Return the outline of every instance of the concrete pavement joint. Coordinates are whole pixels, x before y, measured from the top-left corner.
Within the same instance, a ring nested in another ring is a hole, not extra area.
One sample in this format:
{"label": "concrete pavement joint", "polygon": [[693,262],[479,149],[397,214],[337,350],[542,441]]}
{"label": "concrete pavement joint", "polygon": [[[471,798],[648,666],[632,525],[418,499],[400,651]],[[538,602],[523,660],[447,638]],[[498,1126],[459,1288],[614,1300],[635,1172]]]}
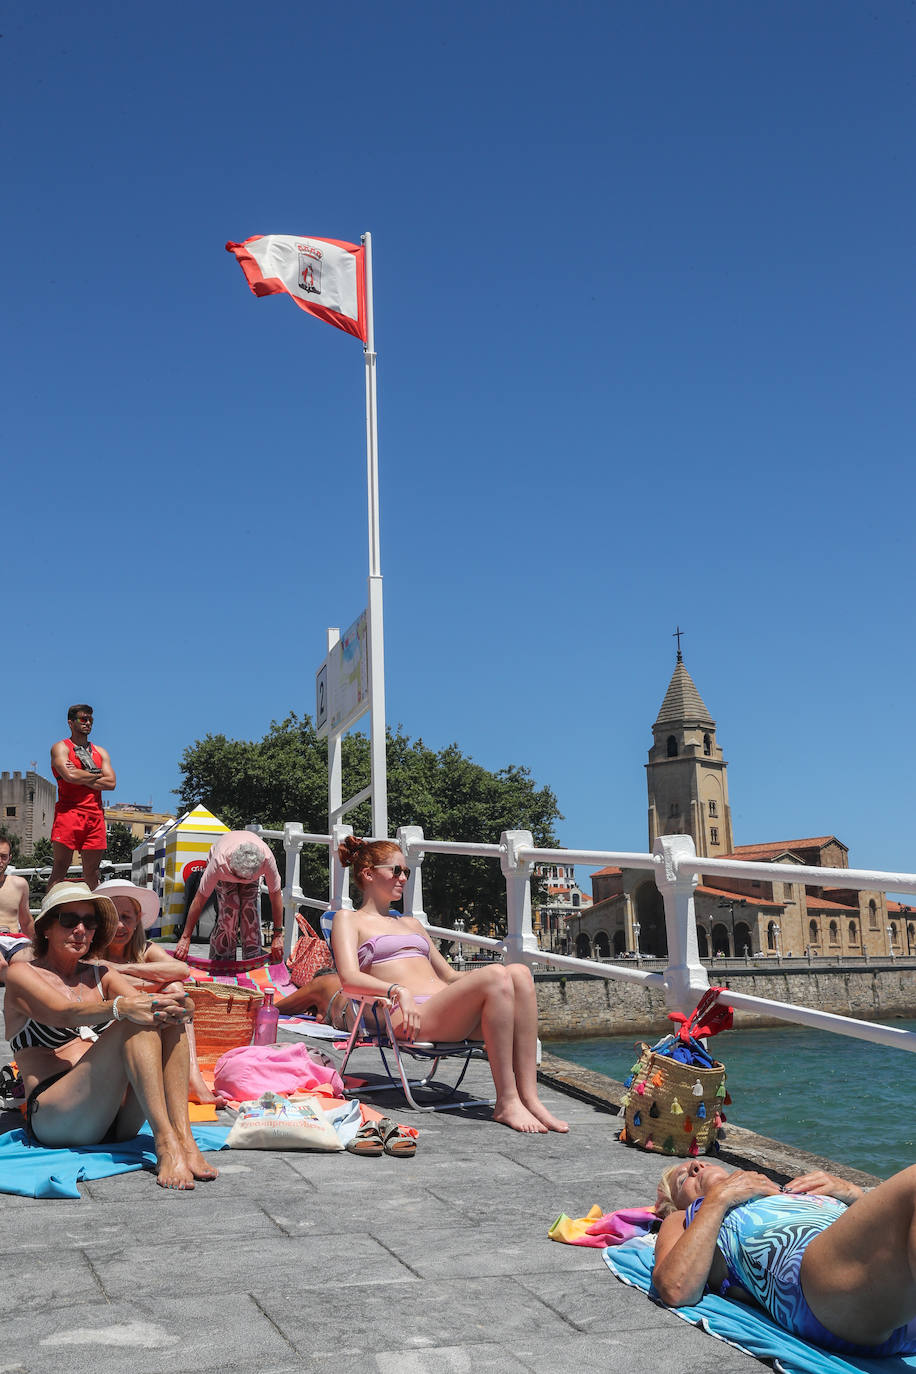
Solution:
{"label": "concrete pavement joint", "polygon": [[266,1309],[250,1291],[247,1295],[255,1306],[297,1358],[300,1356],[300,1352],[274,1320]]}

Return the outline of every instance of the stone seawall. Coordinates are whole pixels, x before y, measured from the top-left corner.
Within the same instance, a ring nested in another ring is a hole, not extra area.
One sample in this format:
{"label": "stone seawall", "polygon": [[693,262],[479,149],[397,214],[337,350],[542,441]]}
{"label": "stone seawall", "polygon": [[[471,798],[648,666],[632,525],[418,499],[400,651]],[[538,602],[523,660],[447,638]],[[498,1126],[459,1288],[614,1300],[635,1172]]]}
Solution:
{"label": "stone seawall", "polygon": [[[720,983],[748,995],[801,1005],[865,1020],[887,1021],[916,1015],[916,974],[912,968],[879,967],[829,970],[817,967],[784,971],[753,968],[722,971]],[[540,1035],[542,1039],[598,1036],[614,1034],[656,1034],[670,1028],[663,991],[628,982],[599,979],[583,974],[536,974]],[[786,1024],[774,1018],[739,1011],[735,1017],[736,1027]]]}

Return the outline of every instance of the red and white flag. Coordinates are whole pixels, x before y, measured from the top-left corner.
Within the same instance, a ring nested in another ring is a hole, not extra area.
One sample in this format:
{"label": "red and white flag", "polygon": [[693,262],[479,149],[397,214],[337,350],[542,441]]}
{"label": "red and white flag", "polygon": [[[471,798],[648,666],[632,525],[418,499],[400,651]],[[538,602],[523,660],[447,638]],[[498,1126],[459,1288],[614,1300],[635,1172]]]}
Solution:
{"label": "red and white flag", "polygon": [[251,290],[257,296],[286,292],[305,311],[367,342],[365,271],[365,251],[363,247],[342,241],[301,236],[268,235],[252,237],[241,243],[227,242],[226,249],[235,255],[246,276]]}

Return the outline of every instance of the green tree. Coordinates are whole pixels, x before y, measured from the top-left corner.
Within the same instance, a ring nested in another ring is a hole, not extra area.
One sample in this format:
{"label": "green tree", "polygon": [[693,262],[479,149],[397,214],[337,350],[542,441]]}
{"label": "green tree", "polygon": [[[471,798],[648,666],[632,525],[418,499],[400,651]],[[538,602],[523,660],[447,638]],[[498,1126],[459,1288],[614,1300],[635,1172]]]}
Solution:
{"label": "green tree", "polygon": [[[540,847],[556,846],[555,822],[562,818],[550,787],[537,788],[528,769],[514,764],[493,772],[472,761],[454,743],[439,751],[430,750],[421,740],[412,741],[400,727],[387,735],[389,824],[393,834],[399,825],[419,824],[430,839],[495,843],[504,829],[529,829]],[[308,832],[328,833],[326,741],[317,739],[311,718],[292,714],[280,723],[274,721],[261,741],[241,741],[210,735],[186,748],[179,763],[184,778],[177,792],[183,809],[202,803],[232,829],[256,820],[267,828],[281,828],[286,821],[299,820]],[[505,930],[505,885],[498,862],[482,858],[429,855],[423,865],[424,905],[434,923],[450,926],[459,917],[483,930]],[[350,796],[369,784],[370,775],[369,740],[359,732],[343,738],[344,790]],[[303,891],[318,896],[327,891],[327,867],[322,851],[306,846],[301,867]],[[357,834],[367,833],[372,822],[368,801],[347,817]]]}
{"label": "green tree", "polygon": [[[122,822],[115,822],[109,827],[107,842],[107,859],[112,863],[131,863],[133,850],[139,842],[134,836],[129,826]],[[116,876],[125,876],[121,874]]]}

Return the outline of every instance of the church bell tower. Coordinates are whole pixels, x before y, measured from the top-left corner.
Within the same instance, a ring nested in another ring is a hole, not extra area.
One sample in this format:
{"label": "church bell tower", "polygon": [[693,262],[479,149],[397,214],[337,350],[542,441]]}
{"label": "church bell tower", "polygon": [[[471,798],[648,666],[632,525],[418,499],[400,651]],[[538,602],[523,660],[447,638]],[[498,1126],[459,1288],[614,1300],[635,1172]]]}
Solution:
{"label": "church bell tower", "polygon": [[725,761],[716,740],[715,723],[684,664],[679,646],[675,668],[653,727],[654,742],[649,751],[647,769],[649,849],[659,835],[688,834],[692,836],[698,856],[719,857],[733,850],[733,840]]}

